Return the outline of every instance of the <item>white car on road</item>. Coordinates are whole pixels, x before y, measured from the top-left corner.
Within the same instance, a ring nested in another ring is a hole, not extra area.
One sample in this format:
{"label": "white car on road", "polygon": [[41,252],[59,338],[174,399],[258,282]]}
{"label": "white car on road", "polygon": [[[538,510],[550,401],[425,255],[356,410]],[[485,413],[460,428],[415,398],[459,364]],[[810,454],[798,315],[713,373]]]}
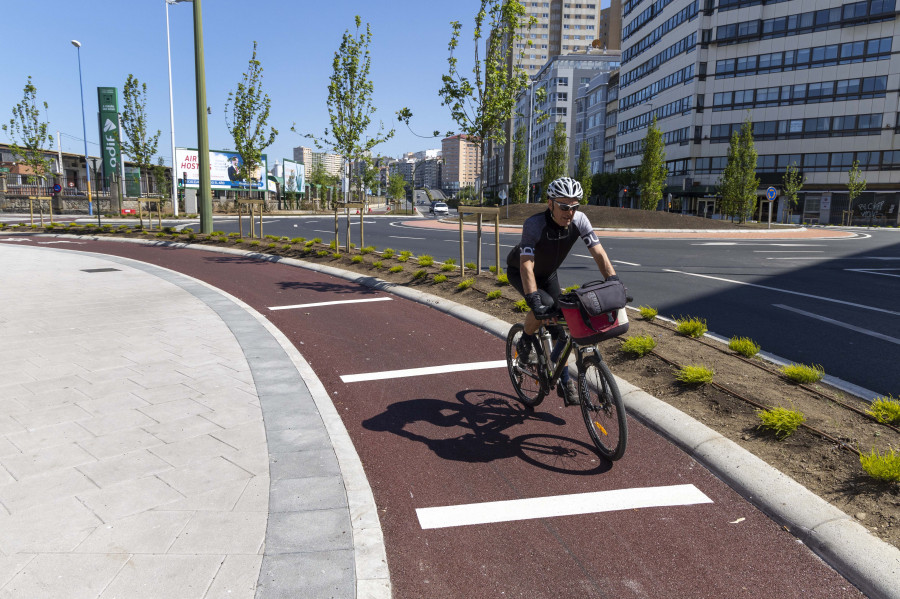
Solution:
{"label": "white car on road", "polygon": [[449,215],[449,209],[446,203],[442,202],[435,202],[432,207],[431,213],[432,211],[436,216],[445,216]]}

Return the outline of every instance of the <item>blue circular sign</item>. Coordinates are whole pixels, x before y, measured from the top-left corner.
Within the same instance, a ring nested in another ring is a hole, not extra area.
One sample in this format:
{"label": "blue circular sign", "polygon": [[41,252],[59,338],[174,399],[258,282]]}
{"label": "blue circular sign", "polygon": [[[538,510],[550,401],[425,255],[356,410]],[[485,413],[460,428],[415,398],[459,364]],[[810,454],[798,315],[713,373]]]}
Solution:
{"label": "blue circular sign", "polygon": [[766,196],[768,200],[772,200],[776,199],[777,195],[778,195],[777,190],[775,187],[769,186],[766,191]]}
{"label": "blue circular sign", "polygon": [[61,192],[62,188],[60,184],[55,184],[53,187],[54,194],[55,193],[57,193]]}

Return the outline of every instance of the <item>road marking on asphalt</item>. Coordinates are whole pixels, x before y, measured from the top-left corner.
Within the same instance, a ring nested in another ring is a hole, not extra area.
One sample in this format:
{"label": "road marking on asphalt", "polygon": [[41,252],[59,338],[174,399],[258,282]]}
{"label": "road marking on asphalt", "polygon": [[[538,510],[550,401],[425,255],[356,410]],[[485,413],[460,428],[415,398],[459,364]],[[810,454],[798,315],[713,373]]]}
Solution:
{"label": "road marking on asphalt", "polygon": [[30,239],[22,238],[0,238],[0,241],[9,242],[27,242],[31,241]]}
{"label": "road marking on asphalt", "polygon": [[[639,267],[642,265],[634,263],[618,260],[611,260],[613,263]],[[593,259],[593,257],[589,255],[573,254],[573,256],[578,257],[584,258]]]}
{"label": "road marking on asphalt", "polygon": [[400,239],[419,240],[425,240],[425,238],[413,237],[393,236],[388,236],[391,238]]}
{"label": "road marking on asphalt", "polygon": [[332,229],[331,231],[325,230],[313,230],[314,232],[327,233],[325,234],[334,233],[334,232]]}
{"label": "road marking on asphalt", "polygon": [[273,311],[280,310],[296,309],[316,307],[336,305],[371,302],[388,301],[393,299],[389,297],[380,297],[376,298],[358,299],[350,300],[332,301],[283,306],[269,307],[268,309]]}
{"label": "road marking on asphalt", "polygon": [[753,253],[824,253],[824,250],[754,250]]}
{"label": "road marking on asphalt", "polygon": [[506,360],[496,360],[483,362],[456,364],[377,372],[342,375],[341,380],[345,383],[379,380],[449,373],[498,368],[506,368]]}
{"label": "road marking on asphalt", "polygon": [[900,274],[892,274],[885,272],[880,271],[900,271],[900,269],[888,268],[886,269],[844,269],[850,272],[858,272],[883,276],[896,277],[900,278]]}
{"label": "road marking on asphalt", "polygon": [[797,309],[789,306],[778,304],[773,304],[774,307],[786,310],[815,319],[831,324],[851,330],[889,342],[900,345],[900,339],[855,326],[839,321],[816,314]]}
{"label": "road marking on asphalt", "polygon": [[796,256],[794,257],[766,257],[766,260],[833,260],[833,258],[825,256],[816,257]]}
{"label": "road marking on asphalt", "polygon": [[692,484],[670,486],[637,488],[555,496],[416,509],[421,529],[430,529],[575,515],[655,507],[664,507],[712,503],[714,502]]}
{"label": "road marking on asphalt", "polygon": [[709,279],[773,291],[777,292],[820,300],[888,314],[898,316],[900,316],[900,312],[865,305],[831,298],[777,288],[740,281],[696,273],[692,273],[663,268],[663,272],[668,272]]}
{"label": "road marking on asphalt", "polygon": [[690,245],[697,246],[762,246],[785,247],[827,247],[827,244],[814,244],[792,243],[761,243],[739,242],[705,242],[701,243],[693,243]]}

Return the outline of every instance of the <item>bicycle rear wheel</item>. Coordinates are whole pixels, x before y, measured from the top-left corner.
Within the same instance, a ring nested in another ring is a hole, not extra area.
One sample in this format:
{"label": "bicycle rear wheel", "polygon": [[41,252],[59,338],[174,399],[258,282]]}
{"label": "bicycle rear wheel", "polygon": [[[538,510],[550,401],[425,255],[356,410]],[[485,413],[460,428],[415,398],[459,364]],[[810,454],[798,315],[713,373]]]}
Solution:
{"label": "bicycle rear wheel", "polygon": [[621,396],[613,376],[604,362],[596,357],[586,358],[578,378],[578,386],[583,417],[591,438],[601,454],[611,460],[618,460],[624,455],[627,439],[627,427],[626,416]]}
{"label": "bicycle rear wheel", "polygon": [[517,345],[524,331],[524,326],[516,323],[509,331],[506,343],[506,357],[509,376],[512,383],[520,400],[525,406],[534,407],[540,404],[546,394],[541,380],[542,376],[537,362],[529,364],[523,360],[519,360]]}

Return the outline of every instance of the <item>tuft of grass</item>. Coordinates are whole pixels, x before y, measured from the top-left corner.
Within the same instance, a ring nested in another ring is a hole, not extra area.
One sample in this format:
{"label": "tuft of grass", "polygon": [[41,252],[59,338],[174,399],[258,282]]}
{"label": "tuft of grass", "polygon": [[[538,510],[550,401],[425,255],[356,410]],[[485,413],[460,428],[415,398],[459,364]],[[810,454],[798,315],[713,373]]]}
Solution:
{"label": "tuft of grass", "polygon": [[251,247],[252,246],[258,246],[260,245],[260,241],[256,240],[254,240],[250,242]]}
{"label": "tuft of grass", "polygon": [[526,312],[530,311],[530,307],[527,304],[526,299],[522,299],[514,303],[514,307],[520,312]]}
{"label": "tuft of grass", "polygon": [[[278,236],[273,235],[269,234],[265,234],[267,235],[264,235],[264,239],[273,240],[271,241],[276,241],[278,240]],[[225,234],[223,233],[222,233],[223,235]]]}
{"label": "tuft of grass", "polygon": [[292,248],[291,244],[287,243],[288,244],[283,244],[282,247],[283,250],[291,250]]}
{"label": "tuft of grass", "polygon": [[372,263],[372,267],[376,269],[382,269],[383,267],[383,262],[381,261],[375,261]]}
{"label": "tuft of grass", "polygon": [[438,274],[434,276],[433,281],[436,283],[442,283],[447,281],[447,276],[443,274]]}
{"label": "tuft of grass", "polygon": [[708,331],[705,319],[703,319],[692,317],[685,317],[683,316],[676,319],[676,331],[683,335],[694,338],[699,338]]}
{"label": "tuft of grass", "polygon": [[778,440],[782,440],[794,433],[799,426],[805,421],[804,415],[798,411],[779,407],[768,410],[758,410],[757,413],[761,423],[757,428],[771,430],[775,435]]}
{"label": "tuft of grass", "polygon": [[793,382],[800,384],[810,383],[819,381],[824,375],[824,368],[820,365],[815,365],[793,364],[782,366],[782,373],[787,378]]}
{"label": "tuft of grass", "polygon": [[314,243],[322,243],[322,239],[320,237],[316,237],[312,239],[313,244]]}
{"label": "tuft of grass", "polygon": [[730,339],[728,347],[733,351],[748,358],[755,356],[760,350],[760,346],[750,339],[745,337],[739,337],[735,336]]}
{"label": "tuft of grass", "polygon": [[160,232],[155,235],[158,238],[167,237],[167,234],[162,232]]}
{"label": "tuft of grass", "polygon": [[423,269],[419,269],[413,273],[413,278],[416,279],[420,279],[424,278],[427,274],[427,271]]}
{"label": "tuft of grass", "polygon": [[304,244],[306,248],[311,248],[315,243],[315,241],[313,240],[309,240]]}
{"label": "tuft of grass", "polygon": [[[272,243],[267,244],[267,247],[271,249],[277,248],[277,244],[276,242],[272,242]],[[223,240],[225,239],[224,237]]]}
{"label": "tuft of grass", "polygon": [[331,255],[332,258],[336,260],[337,260],[342,258],[342,254],[339,252],[333,252]]}
{"label": "tuft of grass", "polygon": [[878,422],[887,424],[900,425],[900,401],[890,396],[878,397],[873,400],[868,413],[874,417]]}
{"label": "tuft of grass", "polygon": [[331,240],[329,243],[329,249],[335,250],[337,249],[337,245],[336,240]]}
{"label": "tuft of grass", "polygon": [[642,336],[638,336],[628,337],[620,347],[621,351],[630,354],[641,357],[652,351],[656,346],[656,342],[651,335],[644,335]]}
{"label": "tuft of grass", "polygon": [[469,288],[474,284],[475,280],[474,278],[469,278],[462,281],[457,285],[457,289],[460,290],[464,290]]}
{"label": "tuft of grass", "polygon": [[351,263],[357,264],[363,262],[363,257],[360,255],[356,255],[351,258]]}
{"label": "tuft of grass", "polygon": [[707,384],[713,380],[714,371],[702,365],[687,365],[676,371],[675,378],[681,383],[693,385]]}
{"label": "tuft of grass", "polygon": [[[234,243],[243,243],[244,241],[244,239],[239,237],[234,239]],[[192,233],[189,237],[189,238],[193,239],[193,235]]]}
{"label": "tuft of grass", "polygon": [[509,285],[508,275],[504,273],[500,273],[496,278],[497,284],[501,286]]}
{"label": "tuft of grass", "polygon": [[489,272],[493,274],[497,272],[497,268],[496,265],[491,265],[493,266],[489,266]]}
{"label": "tuft of grass", "polygon": [[283,236],[279,238],[279,241],[284,242],[289,242],[290,240],[290,238],[286,236]]}
{"label": "tuft of grass", "polygon": [[658,314],[658,310],[649,306],[640,306],[638,309],[643,319],[649,321],[653,321]]}
{"label": "tuft of grass", "polygon": [[302,237],[295,237],[297,238],[293,238],[290,240],[292,244],[301,244],[305,243],[306,239]]}
{"label": "tuft of grass", "polygon": [[412,252],[408,250],[402,250],[400,253],[401,256],[404,256],[408,258],[412,256]]}
{"label": "tuft of grass", "polygon": [[240,236],[240,233],[236,232],[233,232],[226,235],[230,238],[235,238]]}
{"label": "tuft of grass", "polygon": [[476,269],[476,265],[477,266],[475,262],[466,262],[465,264],[465,268],[472,270]]}
{"label": "tuft of grass", "polygon": [[880,454],[873,448],[871,453],[867,455],[864,454],[860,456],[861,465],[864,471],[871,477],[881,482],[894,483],[900,483],[900,454],[896,453],[894,448],[883,454]]}
{"label": "tuft of grass", "polygon": [[375,252],[375,247],[373,246],[365,246],[367,247],[360,248],[360,254],[369,254]]}
{"label": "tuft of grass", "polygon": [[319,257],[325,257],[329,255],[331,253],[327,250],[320,250],[316,252],[316,255]]}
{"label": "tuft of grass", "polygon": [[445,263],[441,265],[440,270],[444,272],[447,272],[455,270],[455,265],[446,263]]}
{"label": "tuft of grass", "polygon": [[386,259],[392,258],[395,254],[395,250],[391,248],[387,248],[382,251],[382,257]]}
{"label": "tuft of grass", "polygon": [[401,254],[396,259],[401,262],[406,262],[409,260],[409,256],[405,256]]}
{"label": "tuft of grass", "polygon": [[417,262],[419,266],[429,266],[433,265],[434,261],[433,257],[429,255],[423,255],[419,256]]}
{"label": "tuft of grass", "polygon": [[388,270],[390,271],[388,272],[395,273],[403,271],[403,266],[401,265],[395,265]]}
{"label": "tuft of grass", "polygon": [[456,260],[453,258],[448,258],[444,260],[444,264],[447,264],[455,266],[456,264]]}
{"label": "tuft of grass", "polygon": [[500,290],[495,290],[490,292],[486,295],[486,299],[490,301],[502,297],[502,291]]}
{"label": "tuft of grass", "polygon": [[216,230],[218,231],[213,231],[211,232],[211,236],[224,236],[226,235],[224,231],[220,231]]}

